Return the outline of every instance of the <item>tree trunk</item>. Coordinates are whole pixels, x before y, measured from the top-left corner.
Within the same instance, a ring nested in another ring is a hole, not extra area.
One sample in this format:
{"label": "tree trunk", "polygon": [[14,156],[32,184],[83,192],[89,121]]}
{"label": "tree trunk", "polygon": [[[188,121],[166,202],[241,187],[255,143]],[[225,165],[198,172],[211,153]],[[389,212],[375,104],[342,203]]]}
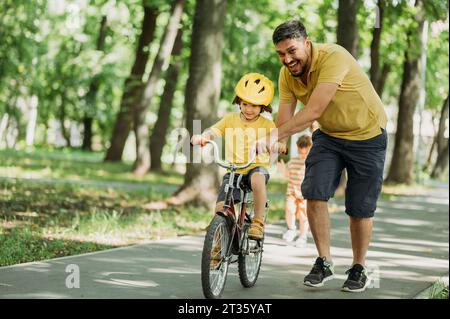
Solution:
{"label": "tree trunk", "polygon": [[445,171],[448,164],[448,154],[446,158],[445,153],[448,153],[448,141],[449,140],[444,137],[446,120],[448,120],[449,114],[449,94],[444,101],[442,106],[438,130],[435,137],[431,148],[430,153],[427,163],[423,170],[427,170],[432,157],[434,146],[437,146],[437,151],[438,155],[432,171],[431,177],[436,178],[441,176]]}
{"label": "tree trunk", "polygon": [[358,35],[357,22],[358,0],[339,0],[338,15],[337,38],[337,43],[345,48],[356,58],[358,54]]}
{"label": "tree trunk", "polygon": [[29,113],[26,130],[26,145],[31,147],[34,143],[36,126],[37,123],[38,109],[39,102],[38,104],[38,98],[35,94],[28,99],[29,111]]}
{"label": "tree trunk", "polygon": [[438,131],[436,137],[437,149],[438,153],[441,153],[446,147],[446,139],[444,135],[446,127],[446,121],[448,120],[449,116],[449,96],[448,94],[445,100],[444,100],[441,112]]}
{"label": "tree trunk", "polygon": [[144,89],[142,90],[138,100],[133,106],[133,120],[136,139],[136,159],[133,166],[133,174],[140,176],[144,175],[150,168],[150,151],[149,144],[150,140],[149,131],[146,122],[146,116],[156,89],[156,86],[164,67],[168,62],[170,58],[170,54],[173,48],[179,25],[184,7],[185,0],[175,0],[172,5],[171,14],[169,21],[162,37],[158,53],[147,81]]}
{"label": "tree trunk", "polygon": [[449,140],[447,139],[445,146],[442,150],[438,155],[435,166],[434,167],[431,176],[433,178],[438,178],[443,179],[449,165]]}
{"label": "tree trunk", "polygon": [[[217,110],[221,85],[221,58],[223,43],[223,35],[224,19],[226,11],[226,0],[198,0],[196,4],[192,38],[192,49],[189,64],[189,76],[185,92],[186,126],[191,136],[193,132],[193,119],[201,120],[202,128],[210,127],[217,120]],[[176,192],[170,203],[181,204],[189,201],[193,201],[211,206],[215,203],[218,184],[217,168],[215,164],[203,165],[195,164],[188,162],[183,186]]]}
{"label": "tree trunk", "polygon": [[384,64],[381,73],[381,75],[378,80],[376,88],[375,87],[376,91],[380,97],[381,98],[383,93],[386,80],[391,68],[390,64],[387,62],[385,63]]}
{"label": "tree trunk", "polygon": [[[337,38],[337,43],[342,46],[351,53],[353,57],[357,58],[358,44],[358,36],[357,21],[358,1],[354,0],[339,0],[338,15]],[[338,196],[343,196],[345,192],[347,181],[347,174],[345,170],[341,174],[340,182],[336,190],[335,195]]]}
{"label": "tree trunk", "polygon": [[424,18],[422,5],[419,0],[416,4],[418,8],[415,19],[417,22],[417,30],[408,30],[407,48],[405,52],[405,59],[403,67],[403,75],[400,95],[399,100],[399,109],[397,123],[397,130],[395,138],[395,144],[392,159],[388,176],[386,180],[387,183],[395,184],[399,183],[410,184],[414,183],[414,171],[413,173],[414,161],[413,147],[414,139],[413,126],[414,122],[413,119],[419,96],[420,87],[421,83],[420,78],[421,36],[424,25]]}
{"label": "tree trunk", "polygon": [[150,141],[151,170],[160,172],[162,169],[161,157],[163,148],[166,143],[166,137],[167,131],[170,125],[170,116],[172,108],[174,94],[176,90],[177,80],[182,64],[180,57],[182,46],[182,29],[179,29],[172,53],[172,61],[167,71],[166,79],[166,83],[164,88],[164,92],[162,96],[157,118]]}
{"label": "tree trunk", "polygon": [[61,133],[68,147],[71,147],[71,143],[70,130],[69,133],[66,129],[65,125],[66,113],[66,108],[65,110],[66,105],[66,101],[65,92],[63,92],[61,96],[61,103],[59,113],[59,120],[61,127]]}
{"label": "tree trunk", "polygon": [[136,51],[134,63],[130,74],[126,80],[124,86],[124,91],[120,105],[120,109],[118,113],[110,142],[110,145],[106,153],[105,161],[120,161],[122,157],[124,147],[132,126],[132,104],[139,94],[139,91],[142,85],[142,78],[144,74],[149,55],[147,48],[153,39],[156,25],[156,21],[158,14],[158,10],[152,7],[144,5],[144,16],[142,26],[142,31],[139,37],[138,44]]}
{"label": "tree trunk", "polygon": [[[86,98],[86,109],[83,121],[84,132],[83,135],[82,149],[88,151],[92,151],[92,126],[94,117],[96,113],[95,101],[100,83],[99,77],[95,75],[90,84]],[[96,48],[97,51],[103,51],[106,37],[107,17],[103,16],[100,23],[100,28]]]}
{"label": "tree trunk", "polygon": [[384,80],[381,74],[385,69],[388,64],[384,64],[383,68],[381,73],[380,71],[380,43],[383,25],[384,14],[385,4],[385,0],[377,0],[378,14],[378,23],[379,23],[378,27],[373,28],[372,36],[371,49],[371,60],[370,75],[370,79],[376,91],[381,98],[380,89],[380,81],[384,81]]}

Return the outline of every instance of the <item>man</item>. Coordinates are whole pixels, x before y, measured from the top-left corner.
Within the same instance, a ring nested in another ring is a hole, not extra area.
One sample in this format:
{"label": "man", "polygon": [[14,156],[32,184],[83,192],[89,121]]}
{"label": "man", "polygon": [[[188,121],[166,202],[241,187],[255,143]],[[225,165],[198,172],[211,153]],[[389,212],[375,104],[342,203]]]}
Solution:
{"label": "man", "polygon": [[[304,279],[304,285],[319,287],[334,277],[333,265],[330,251],[330,223],[327,202],[333,195],[339,183],[342,170],[346,167],[348,174],[348,180],[345,197],[346,212],[349,216],[353,258],[353,264],[347,272],[348,277],[342,288],[345,292],[363,292],[369,284],[365,263],[365,259],[371,237],[372,227],[372,220],[383,181],[383,172],[387,142],[386,128],[387,117],[382,103],[368,78],[355,59],[340,45],[312,43],[303,24],[295,20],[290,20],[278,26],[273,33],[273,41],[282,66],[279,76],[279,112],[276,120],[279,141],[285,142],[290,135],[308,128],[316,119],[321,127],[313,133],[313,146],[306,162],[306,171],[302,189],[303,196],[307,201],[307,211],[308,219],[319,255],[311,271]],[[297,99],[303,103],[304,107],[294,115]],[[279,147],[279,143],[273,143],[272,149]]]}

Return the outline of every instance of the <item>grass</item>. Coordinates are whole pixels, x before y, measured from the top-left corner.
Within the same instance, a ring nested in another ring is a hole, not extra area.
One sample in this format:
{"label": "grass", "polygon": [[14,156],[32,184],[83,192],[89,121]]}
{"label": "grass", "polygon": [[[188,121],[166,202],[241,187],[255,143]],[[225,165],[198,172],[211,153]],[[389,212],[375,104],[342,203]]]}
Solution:
{"label": "grass", "polygon": [[447,282],[447,284],[441,281],[439,281],[433,285],[430,290],[429,297],[429,299],[449,299],[449,287]]}
{"label": "grass", "polygon": [[167,174],[147,174],[142,177],[137,177],[131,173],[131,163],[105,163],[102,161],[104,156],[103,153],[89,152],[84,152],[79,150],[59,149],[44,149],[12,150],[9,149],[5,150],[0,150],[0,177],[25,178],[56,179],[87,180],[111,182],[131,182],[137,185],[145,186],[148,183],[161,183],[173,185],[177,185],[181,184],[183,180],[183,176],[175,173]]}
{"label": "grass", "polygon": [[103,153],[88,153],[75,150],[36,149],[32,150],[0,150],[0,266],[64,256],[145,242],[150,240],[198,232],[206,228],[211,215],[205,209],[187,206],[182,209],[169,209],[162,211],[151,211],[141,208],[145,203],[167,197],[174,192],[183,181],[183,176],[177,173],[165,174],[148,173],[143,177],[137,177],[131,174],[131,163],[102,163]]}
{"label": "grass", "polygon": [[58,257],[66,256],[69,251],[72,254],[84,253],[115,247],[112,245],[104,245],[93,242],[80,242],[72,240],[66,240],[42,237],[39,230],[28,227],[22,228],[14,228],[6,231],[2,228],[0,235],[0,245],[1,249],[0,260],[0,265],[3,266],[39,260],[43,260]]}
{"label": "grass", "polygon": [[382,190],[381,196],[386,199],[392,199],[396,197],[397,196],[415,196],[424,194],[427,188],[426,186],[418,184],[408,185],[401,184],[397,185],[385,185],[387,184],[383,185]]}
{"label": "grass", "polygon": [[162,211],[149,211],[141,207],[151,199],[160,199],[167,196],[172,192],[153,189],[146,190],[134,189],[102,188],[77,184],[43,184],[37,181],[4,180],[0,181],[0,266],[69,255],[109,248],[140,243],[155,239],[195,233],[204,230],[211,216],[206,209],[187,206],[180,210],[170,209]]}

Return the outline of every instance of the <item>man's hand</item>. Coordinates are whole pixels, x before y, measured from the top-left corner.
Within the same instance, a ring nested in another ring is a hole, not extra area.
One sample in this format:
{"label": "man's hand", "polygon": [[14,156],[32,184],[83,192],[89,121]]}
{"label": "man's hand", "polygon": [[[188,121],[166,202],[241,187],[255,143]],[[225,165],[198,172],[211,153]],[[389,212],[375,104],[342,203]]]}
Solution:
{"label": "man's hand", "polygon": [[287,148],[286,143],[282,142],[273,141],[267,137],[265,137],[256,141],[256,152],[259,154],[266,153],[268,152],[272,154],[286,153],[287,152]]}
{"label": "man's hand", "polygon": [[287,152],[287,147],[285,142],[276,142],[272,144],[270,148],[270,152],[273,153],[277,154],[282,153],[286,154]]}
{"label": "man's hand", "polygon": [[191,139],[191,143],[193,146],[198,145],[204,146],[207,140],[203,135],[193,135]]}

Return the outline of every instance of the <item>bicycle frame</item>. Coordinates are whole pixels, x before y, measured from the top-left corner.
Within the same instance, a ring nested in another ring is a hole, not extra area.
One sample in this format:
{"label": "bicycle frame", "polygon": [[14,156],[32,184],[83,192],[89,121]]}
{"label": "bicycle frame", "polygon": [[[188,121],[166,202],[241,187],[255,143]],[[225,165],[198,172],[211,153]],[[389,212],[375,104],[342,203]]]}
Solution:
{"label": "bicycle frame", "polygon": [[[239,216],[236,215],[233,193],[234,188],[239,188],[240,179],[234,184],[236,170],[246,168],[252,164],[256,158],[256,152],[254,155],[246,164],[240,165],[223,163],[218,157],[218,147],[216,143],[212,141],[205,141],[213,146],[214,150],[215,162],[220,166],[229,170],[230,170],[230,176],[228,184],[225,187],[225,195],[224,208],[223,212],[217,212],[215,213],[220,214],[227,219],[231,232],[231,239],[229,247],[227,249],[227,256],[230,256],[230,251],[236,239],[237,241],[236,253],[238,253],[245,219],[247,214],[246,214],[249,192],[241,189],[242,200],[240,206]],[[236,187],[233,185],[236,184]]]}
{"label": "bicycle frame", "polygon": [[[250,192],[245,191],[241,189],[242,199],[240,205],[239,214],[240,215],[236,216],[235,205],[233,195],[234,185],[235,173],[231,171],[229,183],[225,187],[225,197],[224,208],[223,212],[217,212],[215,213],[220,214],[227,218],[231,232],[231,239],[230,245],[227,250],[227,256],[231,255],[230,254],[230,249],[234,246],[235,250],[235,254],[239,254],[240,242],[242,236],[245,218],[248,217],[247,213],[247,209],[248,199]],[[237,188],[239,188],[240,179],[237,182]]]}

